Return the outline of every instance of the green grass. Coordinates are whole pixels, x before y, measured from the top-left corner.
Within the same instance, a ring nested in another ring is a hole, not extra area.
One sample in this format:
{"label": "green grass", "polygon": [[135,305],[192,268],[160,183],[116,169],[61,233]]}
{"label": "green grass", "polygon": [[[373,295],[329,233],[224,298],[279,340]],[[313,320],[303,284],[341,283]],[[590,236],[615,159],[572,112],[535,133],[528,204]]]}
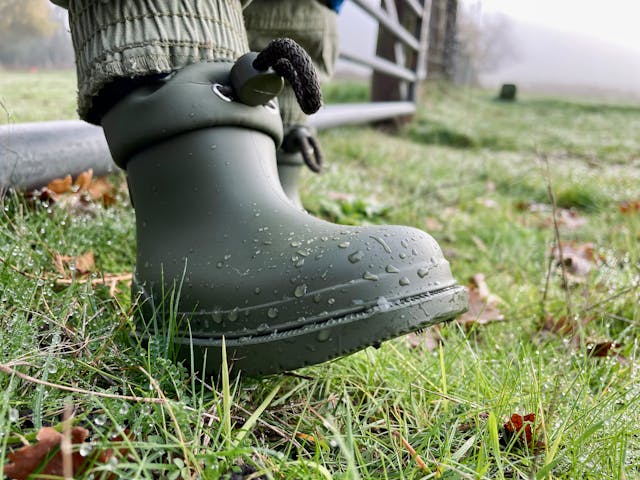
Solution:
{"label": "green grass", "polygon": [[[473,274],[484,273],[491,291],[502,298],[505,321],[463,328],[454,322],[441,327],[442,347],[436,352],[412,348],[401,338],[340,360],[299,371],[300,376],[275,376],[258,380],[210,379],[204,384],[170,361],[170,352],[158,341],[145,348],[132,338],[131,305],[125,288],[113,299],[106,288],[77,283],[61,289],[50,280],[55,252],[71,255],[93,250],[100,272],[129,272],[135,260],[134,213],[126,199],[85,216],[45,204],[33,206],[14,193],[3,197],[0,213],[0,363],[39,380],[116,397],[124,395],[167,400],[151,403],[71,392],[0,372],[0,432],[1,458],[44,425],[59,425],[65,404],[75,406],[75,423],[91,429],[91,445],[97,450],[113,443],[112,434],[127,428],[129,457],[93,468],[93,479],[110,472],[121,478],[218,478],[234,464],[251,464],[269,478],[315,479],[522,478],[603,479],[640,478],[640,383],[637,363],[640,328],[640,214],[621,214],[619,202],[640,199],[640,107],[528,96],[513,104],[498,102],[486,91],[431,88],[413,123],[394,136],[366,128],[341,128],[320,135],[328,163],[324,175],[303,174],[303,199],[310,210],[345,223],[391,223],[438,227],[433,232],[449,259],[456,277],[465,284]],[[4,74],[0,77],[0,96],[13,122],[73,117],[74,88],[71,74]],[[527,203],[549,203],[549,183],[561,207],[572,208],[589,222],[578,230],[559,226],[562,241],[591,242],[601,259],[584,283],[564,290],[559,269],[550,265],[548,254],[555,236],[547,214],[522,209]],[[505,436],[500,427],[512,413],[535,413],[545,445],[535,452]],[[577,341],[541,330],[541,318],[569,315],[589,320]],[[586,338],[620,342],[620,357],[593,358],[587,354]],[[366,99],[366,90],[359,85],[335,86],[326,95],[334,101]],[[425,462],[426,471],[411,457],[399,438],[404,438]]]}

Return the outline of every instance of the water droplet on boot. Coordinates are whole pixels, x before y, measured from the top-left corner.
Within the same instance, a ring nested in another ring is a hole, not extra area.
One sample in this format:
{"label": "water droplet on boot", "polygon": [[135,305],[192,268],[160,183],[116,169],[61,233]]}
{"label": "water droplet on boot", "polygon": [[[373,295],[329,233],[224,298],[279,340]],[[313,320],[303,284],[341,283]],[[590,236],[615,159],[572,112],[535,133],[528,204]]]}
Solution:
{"label": "water droplet on boot", "polygon": [[381,296],[382,297],[379,297],[377,301],[377,305],[380,310],[384,312],[389,310],[390,309],[392,305],[385,297]]}
{"label": "water droplet on boot", "polygon": [[392,265],[387,265],[386,269],[385,269],[387,273],[399,273],[400,271],[398,268]]}
{"label": "water droplet on boot", "polygon": [[294,293],[295,297],[299,298],[303,296],[307,293],[307,285],[305,284],[301,284],[296,287]]}
{"label": "water droplet on boot", "polygon": [[236,307],[228,313],[228,318],[230,322],[234,322],[237,320],[239,312],[239,308],[237,307]]}
{"label": "water droplet on boot", "polygon": [[300,246],[301,244],[300,242],[294,241],[290,243],[290,246],[296,248]]}
{"label": "water droplet on boot", "polygon": [[406,286],[410,285],[410,281],[407,277],[403,277],[399,280],[399,284],[402,286]]}
{"label": "water droplet on boot", "polygon": [[341,248],[348,248],[350,246],[350,242],[346,241],[338,244],[338,247]]}
{"label": "water droplet on boot", "polygon": [[324,342],[328,340],[330,336],[330,332],[327,330],[321,330],[317,335],[317,337],[316,337],[319,342]]}
{"label": "water droplet on boot", "polygon": [[258,287],[257,287],[254,289],[254,293],[257,295],[261,293],[261,289]]}
{"label": "water droplet on boot", "polygon": [[320,303],[321,299],[321,295],[319,294],[315,294],[317,295],[314,295],[313,299],[315,303]]}
{"label": "water droplet on boot", "polygon": [[278,309],[274,307],[273,307],[269,309],[267,313],[267,316],[272,319],[276,318],[278,315]]}
{"label": "water droplet on boot", "polygon": [[329,305],[333,305],[335,302],[335,298],[329,298],[327,301],[327,302]]}
{"label": "water droplet on boot", "polygon": [[372,281],[376,281],[380,278],[378,276],[368,271],[366,271],[363,275],[363,279]]}
{"label": "water droplet on boot", "polygon": [[304,265],[305,261],[305,259],[303,258],[299,260],[295,265],[296,268],[300,268]]}
{"label": "water droplet on boot", "polygon": [[392,251],[388,244],[382,238],[375,236],[370,236],[370,237],[379,243],[387,253],[392,253]]}
{"label": "water droplet on boot", "polygon": [[406,259],[407,255],[407,254],[403,252],[399,254],[399,257],[402,259]]}
{"label": "water droplet on boot", "polygon": [[429,271],[429,269],[424,267],[419,269],[418,270],[418,276],[421,278],[423,278],[428,275]]}
{"label": "water droplet on boot", "polygon": [[405,240],[403,240],[400,242],[402,247],[404,248],[408,248],[408,242]]}
{"label": "water droplet on boot", "polygon": [[364,257],[364,253],[360,251],[356,251],[348,256],[348,260],[352,263],[354,264],[358,262]]}

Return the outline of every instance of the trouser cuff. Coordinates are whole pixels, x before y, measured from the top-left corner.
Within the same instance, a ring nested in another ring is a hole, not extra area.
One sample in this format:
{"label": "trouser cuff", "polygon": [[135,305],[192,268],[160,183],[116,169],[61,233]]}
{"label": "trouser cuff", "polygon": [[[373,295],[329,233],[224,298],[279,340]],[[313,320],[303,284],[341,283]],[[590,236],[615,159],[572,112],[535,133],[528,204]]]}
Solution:
{"label": "trouser cuff", "polygon": [[168,0],[71,0],[68,7],[71,30],[75,50],[78,82],[78,112],[81,118],[92,123],[99,123],[102,112],[94,111],[94,100],[105,86],[117,79],[139,77],[168,73],[193,63],[212,61],[233,61],[249,49],[243,22],[241,2],[237,0],[194,0],[190,1]]}

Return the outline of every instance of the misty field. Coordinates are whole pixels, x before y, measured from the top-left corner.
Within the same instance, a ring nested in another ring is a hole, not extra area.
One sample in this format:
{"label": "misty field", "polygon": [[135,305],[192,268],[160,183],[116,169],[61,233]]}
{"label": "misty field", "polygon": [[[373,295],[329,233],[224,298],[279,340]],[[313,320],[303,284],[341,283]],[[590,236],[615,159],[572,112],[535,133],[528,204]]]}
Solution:
{"label": "misty field", "polygon": [[[388,223],[412,225],[430,232],[440,243],[458,280],[471,288],[472,308],[462,319],[321,365],[263,379],[201,379],[169,358],[168,347],[157,341],[146,347],[133,336],[132,307],[125,278],[135,262],[134,213],[119,175],[107,180],[114,189],[109,201],[57,202],[8,191],[1,200],[0,219],[0,435],[1,463],[48,425],[65,432],[72,426],[86,428],[90,435],[72,448],[91,463],[80,478],[459,479],[569,479],[640,478],[640,137],[640,106],[523,95],[515,104],[495,101],[495,92],[430,85],[414,121],[393,134],[370,128],[342,128],[320,133],[328,165],[323,175],[303,174],[302,198],[310,213],[344,224]],[[1,123],[73,118],[75,87],[71,72],[32,74],[3,72],[0,76]],[[325,90],[329,102],[367,98],[366,85],[353,82],[335,84]],[[92,259],[83,273],[76,266],[91,253]]]}

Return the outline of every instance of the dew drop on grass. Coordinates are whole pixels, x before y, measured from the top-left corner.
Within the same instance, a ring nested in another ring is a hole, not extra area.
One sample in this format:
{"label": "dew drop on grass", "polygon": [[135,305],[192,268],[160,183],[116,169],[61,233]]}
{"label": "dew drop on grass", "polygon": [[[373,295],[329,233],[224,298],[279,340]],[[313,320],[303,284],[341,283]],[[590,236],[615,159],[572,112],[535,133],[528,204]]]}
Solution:
{"label": "dew drop on grass", "polygon": [[103,414],[101,414],[96,417],[94,421],[96,425],[101,426],[105,425],[105,424],[107,420],[106,416]]}
{"label": "dew drop on grass", "polygon": [[120,409],[119,408],[119,412],[121,415],[125,415],[127,414],[129,410],[129,406],[127,403],[123,403]]}
{"label": "dew drop on grass", "polygon": [[20,417],[19,414],[18,410],[14,408],[11,408],[9,411],[9,421],[13,423],[18,421],[19,417]]}
{"label": "dew drop on grass", "polygon": [[79,453],[82,457],[86,457],[91,453],[92,449],[92,445],[88,443],[84,443],[80,445]]}
{"label": "dew drop on grass", "polygon": [[53,374],[57,373],[58,370],[57,365],[56,365],[52,363],[48,365],[47,369],[48,373]]}

